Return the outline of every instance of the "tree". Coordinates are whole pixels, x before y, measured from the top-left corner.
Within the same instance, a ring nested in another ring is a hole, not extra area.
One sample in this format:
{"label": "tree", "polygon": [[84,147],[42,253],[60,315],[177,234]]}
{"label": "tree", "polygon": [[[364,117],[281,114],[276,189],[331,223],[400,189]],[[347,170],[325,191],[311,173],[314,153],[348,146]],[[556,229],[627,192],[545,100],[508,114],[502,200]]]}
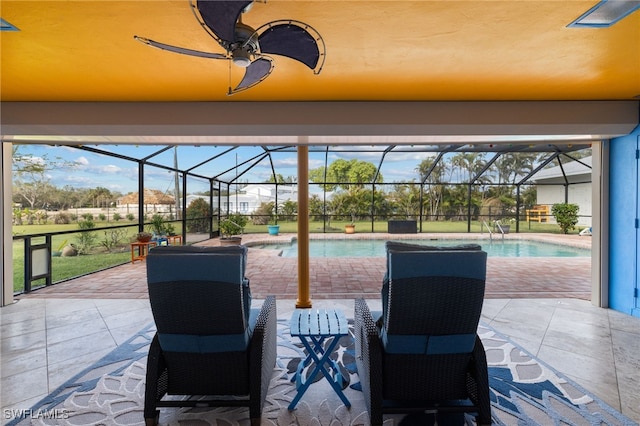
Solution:
{"label": "tree", "polygon": [[286,200],[280,207],[278,211],[278,216],[284,220],[291,221],[295,220],[297,214],[298,208],[297,202],[290,200]]}
{"label": "tree", "polygon": [[444,188],[442,182],[443,182],[443,178],[447,170],[447,166],[445,162],[441,160],[436,162],[436,158],[427,158],[420,163],[417,169],[422,183],[427,184],[425,191],[425,196],[426,200],[424,201],[427,205],[428,209],[427,215],[436,220],[439,218],[440,210],[440,206],[442,201]]}
{"label": "tree", "polygon": [[14,201],[22,205],[25,201],[31,209],[46,208],[51,200],[50,196],[54,191],[55,187],[44,177],[31,181],[16,181],[13,188],[14,194]]}
{"label": "tree", "polygon": [[323,202],[318,195],[313,194],[309,199],[309,205],[308,207],[309,211],[309,215],[312,220],[318,221],[322,220],[325,216],[325,207]]}
{"label": "tree", "polygon": [[420,199],[419,186],[414,184],[396,184],[394,187],[394,191],[389,194],[388,198],[392,208],[392,212],[399,215],[403,215],[407,219],[411,219],[419,216],[420,208]]}
{"label": "tree", "polygon": [[[338,188],[350,191],[354,188],[361,188],[364,184],[373,183],[377,170],[376,166],[371,163],[365,161],[354,159],[348,161],[343,159],[339,159],[330,164],[326,171],[326,181],[325,178],[325,167],[320,167],[309,171],[309,178],[311,182],[321,184],[327,191],[332,191]],[[378,173],[375,183],[383,183],[383,176]]]}
{"label": "tree", "polygon": [[335,215],[347,218],[352,222],[354,222],[360,217],[366,216],[371,214],[371,204],[372,200],[371,195],[371,190],[367,190],[363,188],[354,188],[350,191],[341,191],[334,194],[330,204],[332,212]]}
{"label": "tree", "polygon": [[523,178],[533,170],[535,165],[540,155],[536,153],[504,153],[492,166],[498,175],[498,183],[503,184],[509,183],[514,185],[519,178]]}
{"label": "tree", "polygon": [[466,174],[460,179],[465,182],[471,182],[474,177],[485,167],[486,163],[484,159],[485,153],[469,152],[462,152],[453,156],[451,162],[452,166],[458,168]]}
{"label": "tree", "polygon": [[275,175],[276,176],[272,175],[264,182],[267,183],[290,184],[292,184],[296,182],[296,177],[292,176],[283,177],[280,173]]}
{"label": "tree", "polygon": [[93,207],[105,207],[109,205],[114,199],[113,195],[109,189],[102,187],[96,187],[96,188],[89,190],[87,194],[88,199],[87,204]]}
{"label": "tree", "polygon": [[14,145],[12,149],[12,172],[14,177],[13,182],[14,202],[25,201],[31,209],[39,208],[43,208],[47,206],[47,197],[54,187],[51,184],[47,172],[51,170],[63,168],[73,168],[75,163],[65,161],[58,157],[52,160],[46,156],[38,157],[28,154],[21,154],[19,145]]}

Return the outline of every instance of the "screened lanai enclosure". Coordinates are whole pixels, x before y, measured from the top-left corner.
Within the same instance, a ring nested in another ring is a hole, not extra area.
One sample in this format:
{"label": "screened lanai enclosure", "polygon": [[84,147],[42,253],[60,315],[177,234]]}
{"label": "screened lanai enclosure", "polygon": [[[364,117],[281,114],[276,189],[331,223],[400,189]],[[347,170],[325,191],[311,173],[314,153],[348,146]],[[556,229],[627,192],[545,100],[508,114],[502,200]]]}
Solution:
{"label": "screened lanai enclosure", "polygon": [[[101,252],[105,267],[128,261],[128,242],[137,232],[161,230],[179,236],[187,244],[221,236],[220,223],[228,218],[243,225],[242,233],[267,233],[267,224],[279,224],[281,233],[296,232],[298,221],[298,149],[292,145],[167,145],[97,144],[85,143],[72,145],[26,144],[14,146],[14,238],[14,253],[26,263],[37,245],[48,244],[55,256],[70,244],[85,254]],[[571,191],[571,188],[590,187],[591,175],[590,144],[499,143],[493,144],[406,144],[308,146],[308,208],[309,232],[344,233],[346,224],[355,224],[357,232],[560,232],[551,213],[552,205],[558,203],[584,203],[588,190]],[[57,272],[31,280],[23,266],[15,266],[17,277],[16,292],[79,275],[77,271]],[[580,208],[580,224],[590,225],[590,206]],[[54,257],[52,263],[62,262],[66,259]]]}

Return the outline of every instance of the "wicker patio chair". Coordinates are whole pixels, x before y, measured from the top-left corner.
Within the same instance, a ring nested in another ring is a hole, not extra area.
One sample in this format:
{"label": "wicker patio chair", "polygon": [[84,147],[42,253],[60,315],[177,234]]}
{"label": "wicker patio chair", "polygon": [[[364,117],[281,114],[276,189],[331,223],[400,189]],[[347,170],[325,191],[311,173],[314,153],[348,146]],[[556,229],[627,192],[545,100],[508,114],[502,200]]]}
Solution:
{"label": "wicker patio chair", "polygon": [[487,255],[477,246],[440,249],[387,245],[387,273],[382,313],[372,313],[364,299],[357,299],[355,305],[356,362],[364,396],[372,425],[383,425],[383,413],[433,413],[437,416],[453,412],[474,412],[478,424],[491,424],[490,396],[485,351],[477,332],[484,296]]}
{"label": "wicker patio chair", "polygon": [[251,299],[247,280],[244,276],[246,260],[246,247],[195,247],[191,246],[173,247],[152,248],[146,260],[149,297],[157,330],[150,347],[147,364],[144,416],[147,425],[156,425],[160,419],[158,407],[207,406],[248,406],[251,425],[259,425],[263,406],[276,361],[276,298],[268,295],[260,309],[250,309]]}

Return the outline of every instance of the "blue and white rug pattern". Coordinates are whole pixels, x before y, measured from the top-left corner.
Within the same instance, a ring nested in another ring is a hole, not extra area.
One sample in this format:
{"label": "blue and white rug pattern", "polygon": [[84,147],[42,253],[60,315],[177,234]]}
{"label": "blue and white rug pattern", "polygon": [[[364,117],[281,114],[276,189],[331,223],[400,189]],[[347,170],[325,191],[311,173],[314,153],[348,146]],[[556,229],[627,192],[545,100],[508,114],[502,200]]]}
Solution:
{"label": "blue and white rug pattern", "polygon": [[[497,425],[618,425],[629,426],[637,424],[537,359],[516,344],[486,325],[481,325],[478,331],[486,350],[489,367],[493,421]],[[155,331],[154,325],[150,324],[101,360],[69,380],[33,407],[25,418],[12,420],[8,425],[53,425],[68,426],[91,425],[144,425],[143,410],[146,357],[149,345]],[[323,378],[318,377],[292,412],[286,409],[296,393],[293,380],[297,365],[304,356],[303,346],[289,337],[288,320],[278,320],[278,358],[262,417],[264,425],[307,425],[311,426],[368,425],[369,420],[359,384],[355,363],[353,336],[341,338],[333,357],[340,367],[343,377],[343,391],[353,406],[347,409]],[[173,426],[238,425],[249,424],[248,408],[168,408],[161,410],[160,424]],[[385,416],[385,425],[426,424],[426,420],[404,415]],[[473,424],[473,419],[466,417],[466,424]]]}

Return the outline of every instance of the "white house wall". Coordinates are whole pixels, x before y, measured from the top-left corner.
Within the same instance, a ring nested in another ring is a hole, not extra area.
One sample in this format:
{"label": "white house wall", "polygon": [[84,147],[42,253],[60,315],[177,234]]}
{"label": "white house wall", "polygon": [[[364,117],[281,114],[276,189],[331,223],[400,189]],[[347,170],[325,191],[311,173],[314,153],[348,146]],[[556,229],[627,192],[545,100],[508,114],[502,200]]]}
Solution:
{"label": "white house wall", "polygon": [[[584,183],[569,185],[568,196],[568,203],[579,205],[579,218],[578,227],[588,227],[592,226],[592,204],[591,183]],[[550,186],[540,185],[537,188],[537,204],[550,205],[550,212],[552,204],[565,203],[565,190],[564,186],[558,186],[554,185]],[[552,215],[549,219],[549,223],[556,223]]]}

